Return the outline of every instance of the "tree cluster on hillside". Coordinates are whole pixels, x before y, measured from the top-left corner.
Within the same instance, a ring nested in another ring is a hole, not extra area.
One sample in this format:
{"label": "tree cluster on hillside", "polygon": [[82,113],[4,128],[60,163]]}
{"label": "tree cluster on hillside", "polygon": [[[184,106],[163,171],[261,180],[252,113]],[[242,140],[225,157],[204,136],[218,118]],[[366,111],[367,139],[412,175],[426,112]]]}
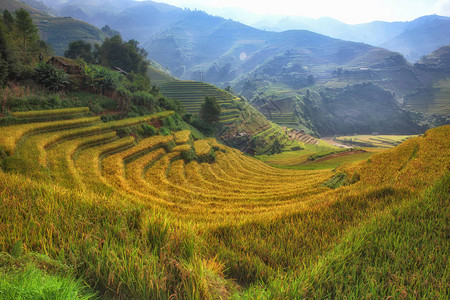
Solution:
{"label": "tree cluster on hillside", "polygon": [[65,53],[65,57],[73,59],[81,58],[88,63],[100,64],[100,65],[112,68],[119,68],[127,72],[133,72],[137,74],[145,75],[149,64],[148,60],[146,58],[148,53],[143,49],[138,47],[139,43],[135,40],[123,41],[119,34],[111,38],[107,38],[102,45],[95,45],[93,48],[90,44],[80,40],[78,41],[71,42],[68,49]]}
{"label": "tree cluster on hillside", "polygon": [[[39,38],[39,31],[33,23],[29,13],[25,9],[21,9],[12,14],[6,9],[0,17],[0,86],[6,85],[13,86],[22,84],[28,86],[32,81],[51,92],[55,91],[62,93],[78,91],[84,93],[93,93],[108,97],[116,101],[116,106],[112,108],[109,102],[105,107],[102,103],[90,103],[91,110],[96,113],[100,113],[104,110],[118,110],[119,114],[105,116],[105,120],[148,114],[164,110],[173,110],[181,114],[185,111],[179,102],[165,97],[159,93],[159,89],[151,86],[150,80],[146,73],[149,64],[145,50],[139,48],[137,41],[131,40],[125,43],[119,35],[105,40],[103,44],[93,46],[83,41],[73,41],[66,53],[67,58],[61,57],[53,57],[50,61],[51,51]],[[45,97],[36,96],[31,98],[24,96],[13,101],[5,98],[2,104],[2,112],[8,111],[16,102],[20,104],[20,110],[24,109],[59,108],[61,101],[56,101],[49,107]],[[119,72],[113,68],[119,68],[126,72]],[[103,29],[111,31],[109,27]]]}
{"label": "tree cluster on hillside", "polygon": [[41,59],[48,56],[51,52],[47,44],[39,38],[38,30],[32,22],[30,14],[25,9],[19,9],[13,15],[6,9],[0,17],[0,85],[4,85],[7,80],[19,80],[31,78],[33,73],[33,66]]}

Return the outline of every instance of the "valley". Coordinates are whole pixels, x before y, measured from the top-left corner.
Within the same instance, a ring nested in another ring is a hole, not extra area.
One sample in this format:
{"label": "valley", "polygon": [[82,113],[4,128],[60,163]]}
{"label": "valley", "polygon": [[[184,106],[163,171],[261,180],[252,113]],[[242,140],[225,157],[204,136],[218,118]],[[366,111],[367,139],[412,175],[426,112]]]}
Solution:
{"label": "valley", "polygon": [[[202,11],[152,1],[114,0],[5,0],[0,5],[0,299],[410,299],[448,299],[450,295],[449,261],[450,203],[450,46],[445,46],[448,16],[424,16],[408,22],[375,22],[351,26],[332,19],[289,18],[259,23],[254,27]],[[417,41],[426,36],[430,38],[419,45]]]}

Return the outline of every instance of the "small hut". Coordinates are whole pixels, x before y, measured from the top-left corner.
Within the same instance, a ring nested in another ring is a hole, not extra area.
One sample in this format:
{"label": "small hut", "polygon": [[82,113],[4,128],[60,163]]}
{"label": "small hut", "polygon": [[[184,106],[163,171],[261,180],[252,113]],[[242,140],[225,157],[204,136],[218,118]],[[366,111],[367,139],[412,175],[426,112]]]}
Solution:
{"label": "small hut", "polygon": [[54,56],[46,63],[57,67],[60,69],[64,70],[67,74],[72,75],[83,75],[83,69],[75,60],[63,57]]}

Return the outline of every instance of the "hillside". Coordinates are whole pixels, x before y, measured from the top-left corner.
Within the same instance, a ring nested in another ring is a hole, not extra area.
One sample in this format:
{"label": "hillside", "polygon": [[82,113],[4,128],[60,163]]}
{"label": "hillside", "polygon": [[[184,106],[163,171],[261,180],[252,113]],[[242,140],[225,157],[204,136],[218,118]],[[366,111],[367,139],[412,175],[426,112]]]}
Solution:
{"label": "hillside", "polygon": [[407,22],[390,22],[376,21],[368,23],[350,25],[331,18],[325,17],[314,19],[302,17],[288,16],[270,16],[260,17],[258,21],[248,24],[260,29],[280,32],[288,30],[308,30],[335,38],[357,42],[361,42],[376,46],[382,47],[402,54],[411,62],[417,62],[423,55],[427,55],[436,49],[442,46],[450,43],[448,32],[450,22],[450,18],[436,15],[423,16],[414,20]]}
{"label": "hillside", "polygon": [[107,24],[111,25],[115,17],[123,10],[138,4],[138,2],[131,0],[112,0],[100,1],[78,0],[42,0],[44,4],[58,12],[59,15],[64,16],[69,16],[89,23],[100,28]]}
{"label": "hillside", "polygon": [[0,10],[2,11],[6,9],[12,12],[20,8],[23,8],[30,12],[35,24],[39,29],[42,39],[50,44],[57,55],[62,56],[67,49],[70,42],[80,40],[94,44],[96,43],[100,44],[107,36],[106,34],[97,28],[87,23],[68,17],[54,17],[47,14],[18,1],[14,0],[5,0],[0,2]]}
{"label": "hillside", "polygon": [[450,44],[450,39],[446,38],[450,35],[450,18],[443,18],[427,22],[419,26],[411,26],[395,38],[380,45],[385,48],[402,53],[403,53],[408,60],[416,63],[422,56],[427,55],[440,47]]}
{"label": "hillside", "polygon": [[450,113],[450,99],[449,95],[450,89],[450,46],[444,46],[424,57],[414,65],[414,69],[421,82],[421,86],[412,93],[407,95],[405,103],[409,108],[423,113],[436,114],[441,115],[441,117],[448,120]]}
{"label": "hillside", "polygon": [[[6,265],[21,268],[20,262],[40,252],[48,257],[34,256],[35,266],[47,274],[80,278],[103,297],[138,298],[208,298],[236,297],[253,299],[258,295],[263,298],[321,297],[332,292],[338,297],[345,295],[385,297],[399,295],[398,284],[390,281],[391,275],[404,282],[402,291],[426,298],[446,297],[444,268],[449,248],[445,242],[448,184],[447,167],[450,163],[448,147],[449,126],[437,128],[359,164],[342,166],[337,170],[284,170],[271,167],[234,149],[219,144],[213,139],[195,140],[187,130],[137,140],[131,135],[123,135],[123,129],[150,123],[155,125],[170,117],[170,112],[101,124],[98,117],[78,116],[84,109],[20,113],[16,117],[27,118],[45,115],[46,120],[1,127],[0,144],[3,150],[0,175],[0,225],[6,229],[0,239],[0,251],[11,253],[1,256]],[[356,280],[350,275],[342,277],[326,271],[339,267],[344,274],[353,274],[356,263],[364,279]],[[65,273],[59,273],[57,268],[47,268],[49,259],[68,265]],[[0,278],[7,278],[15,269],[1,268]],[[423,275],[431,281],[427,286],[420,283]],[[419,276],[410,283],[402,280],[411,279],[410,272]],[[379,249],[390,249],[387,255],[380,255]],[[65,114],[67,120],[51,119]]]}
{"label": "hillside", "polygon": [[379,48],[372,48],[366,54],[357,56],[334,69],[325,69],[315,64],[307,65],[299,49],[275,55],[267,61],[232,83],[232,87],[244,96],[269,119],[281,125],[293,126],[298,129],[325,136],[340,134],[368,133],[377,132],[385,134],[417,134],[431,127],[449,124],[447,113],[447,79],[449,75],[448,60],[448,47],[442,47],[414,65],[409,64],[400,54]]}
{"label": "hillside", "polygon": [[[249,17],[240,21],[255,28],[266,31],[280,32],[290,30],[307,30],[338,39],[363,43],[385,48],[400,53],[413,63],[419,60],[423,55],[427,55],[439,47],[450,43],[447,32],[450,18],[436,15],[425,16],[406,22],[389,22],[377,21],[361,24],[350,25],[328,17],[316,19],[292,16],[273,16],[269,14],[262,16],[251,15],[248,11],[244,13]],[[131,1],[110,0],[101,2],[95,2],[83,0],[57,1],[43,1],[58,11],[61,15],[73,17],[101,27],[107,24],[119,30],[127,40],[132,38],[144,42],[156,33],[168,29],[181,20],[186,17],[186,12],[179,8],[161,3],[150,1],[143,3],[138,3]],[[133,23],[128,22],[129,18],[134,19]],[[146,37],[141,35],[145,29]],[[242,11],[236,14],[242,16]]]}
{"label": "hillside", "polygon": [[151,84],[159,87],[165,83],[177,80],[167,72],[165,72],[162,70],[154,66],[149,66],[148,69],[147,74],[150,78],[151,82]]}
{"label": "hillside", "polygon": [[188,113],[195,115],[199,114],[200,108],[206,97],[215,97],[221,107],[220,124],[216,136],[228,145],[239,149],[248,153],[269,153],[275,142],[279,143],[283,147],[287,145],[288,137],[286,133],[278,126],[270,122],[260,113],[253,107],[244,100],[233,95],[210,84],[192,81],[180,81],[178,80],[165,83],[161,85],[160,92],[167,97],[180,101]]}
{"label": "hillside", "polygon": [[[419,133],[432,127],[449,123],[440,117],[442,105],[430,110],[419,108],[422,102],[427,102],[430,97],[419,96],[419,100],[410,95],[423,94],[422,89],[431,83],[425,83],[437,70],[430,71],[425,75],[407,61],[401,54],[362,43],[345,41],[304,30],[291,30],[280,32],[260,30],[235,21],[209,15],[202,11],[182,9],[167,4],[148,1],[137,3],[112,1],[108,8],[102,9],[99,2],[90,4],[86,1],[75,0],[67,2],[60,1],[53,6],[71,11],[68,6],[84,11],[86,21],[96,17],[98,22],[107,22],[112,28],[120,30],[124,38],[132,38],[141,42],[151,58],[177,78],[184,80],[201,80],[223,88],[230,86],[238,94],[242,95],[268,118],[280,125],[285,125],[314,134],[323,135],[381,132],[402,134]],[[419,39],[430,30],[427,26],[434,26],[434,35],[429,35],[430,39],[441,41],[439,26],[448,19],[437,16],[426,16],[413,21],[393,23],[377,22],[355,26],[345,26],[336,21],[326,19],[318,20],[316,25],[325,28],[329,22],[336,31],[342,30],[353,37],[375,38],[378,44],[391,40],[407,31]],[[315,107],[304,107],[304,97],[308,90],[321,96]],[[331,103],[327,100],[334,98],[335,94],[348,96],[351,100]],[[155,84],[160,86],[167,78],[158,72],[153,74]],[[369,97],[365,97],[370,91],[376,91]],[[348,115],[353,116],[348,121],[343,117]],[[435,43],[430,40],[428,44],[431,48]],[[416,105],[405,104],[407,100],[411,103],[420,103]],[[388,120],[396,120],[395,124],[389,124]],[[368,91],[361,91],[362,87],[368,87]],[[97,19],[95,14],[104,14]],[[388,111],[389,119],[383,112]],[[399,132],[392,132],[397,127]]]}
{"label": "hillside", "polygon": [[135,39],[141,42],[149,53],[149,57],[170,70],[173,75],[181,79],[198,80],[198,72],[204,72],[204,80],[214,84],[225,83],[249,72],[259,65],[269,61],[273,55],[291,51],[296,52],[304,67],[316,66],[318,70],[325,66],[330,71],[363,55],[367,55],[375,48],[366,44],[349,42],[330,38],[322,35],[303,30],[295,30],[279,33],[259,30],[235,21],[209,15],[201,11],[184,10],[167,4],[148,1],[140,3],[109,1],[107,5],[101,6],[102,1],[91,3],[79,0],[74,0],[66,2],[60,1],[53,4],[56,8],[73,7],[84,12],[87,21],[97,14],[109,15],[110,19],[107,24],[113,28],[119,30],[125,39]]}

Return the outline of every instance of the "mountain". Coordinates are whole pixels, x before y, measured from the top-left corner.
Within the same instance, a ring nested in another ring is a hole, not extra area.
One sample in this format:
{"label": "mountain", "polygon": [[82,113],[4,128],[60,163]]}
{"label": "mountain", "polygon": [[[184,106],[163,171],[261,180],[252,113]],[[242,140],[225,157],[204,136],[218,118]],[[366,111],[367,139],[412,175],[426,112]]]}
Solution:
{"label": "mountain", "polygon": [[436,15],[424,16],[408,22],[386,22],[378,21],[362,24],[350,25],[331,18],[323,18],[315,19],[302,17],[284,16],[266,16],[251,24],[253,26],[261,29],[281,32],[282,31],[296,29],[308,30],[332,37],[351,41],[367,43],[375,46],[379,46],[393,51],[402,53],[409,61],[414,62],[418,61],[422,56],[430,53],[439,47],[450,44],[450,18]]}
{"label": "mountain", "polygon": [[60,16],[69,16],[89,23],[100,28],[112,22],[117,14],[124,10],[137,4],[138,2],[131,0],[105,0],[101,1],[79,0],[42,0],[46,5],[51,7],[57,11]]}
{"label": "mountain", "polygon": [[[436,70],[426,72],[408,62],[401,54],[365,43],[343,40],[305,30],[289,30],[281,32],[262,30],[228,19],[210,15],[202,11],[177,8],[167,4],[150,1],[143,2],[108,0],[92,2],[85,0],[57,1],[53,8],[78,14],[87,20],[98,15],[97,22],[107,22],[110,27],[119,31],[124,39],[136,39],[147,51],[150,57],[174,76],[184,80],[200,80],[222,87],[230,86],[236,93],[242,95],[268,118],[280,124],[287,120],[298,129],[302,129],[312,134],[326,135],[381,132],[379,133],[420,133],[428,127],[447,122],[422,115],[417,116],[407,110],[420,105],[410,105],[409,95],[416,93],[419,89],[428,88],[431,83],[425,79],[436,74]],[[332,28],[335,35],[346,36],[350,39],[367,41],[371,39],[379,43],[389,41],[394,46],[397,37],[411,31],[403,40],[415,38],[413,33],[422,30],[425,36],[429,28],[440,22],[448,22],[447,18],[436,16],[427,16],[411,22],[375,22],[357,25],[348,25],[327,17],[313,22],[303,18],[302,22],[312,29],[316,26],[322,30]],[[439,38],[438,34],[431,36],[430,41]]]}
{"label": "mountain", "polygon": [[21,2],[44,13],[54,16],[58,16],[58,14],[56,10],[45,5],[42,1],[34,0],[18,0]]}
{"label": "mountain", "polygon": [[424,57],[418,62],[414,66],[417,75],[421,82],[420,88],[416,89],[413,93],[407,95],[405,105],[412,109],[424,113],[432,113],[441,115],[441,117],[449,122],[450,116],[450,46],[444,46]]}
{"label": "mountain", "polygon": [[437,18],[435,19],[416,26],[410,26],[403,32],[393,39],[381,44],[381,46],[404,54],[410,61],[418,61],[421,57],[430,53],[440,47],[450,44],[450,18],[443,19]]}
{"label": "mountain", "polygon": [[[331,38],[305,30],[294,30],[279,33],[259,30],[234,21],[212,16],[200,11],[183,11],[183,17],[165,30],[159,33],[153,34],[149,40],[143,44],[151,58],[170,70],[172,74],[183,79],[197,80],[201,71],[205,80],[214,84],[225,86],[240,76],[244,76],[250,72],[266,73],[271,76],[267,66],[275,61],[283,60],[282,65],[278,64],[281,72],[295,75],[321,77],[329,77],[336,68],[343,65],[351,67],[368,67],[367,63],[362,62],[360,58],[364,57],[366,62],[379,59],[380,51],[392,56],[392,52],[379,49],[376,53],[377,48],[366,44],[345,41]],[[376,59],[370,59],[371,54],[376,55]]]}
{"label": "mountain", "polygon": [[50,44],[55,52],[56,55],[63,55],[65,50],[67,50],[69,42],[80,40],[93,44],[100,43],[108,36],[106,34],[97,28],[87,23],[68,17],[54,17],[21,2],[13,0],[2,0],[0,3],[0,10],[4,10],[6,9],[12,12],[20,8],[23,8],[30,12],[34,22],[38,28],[42,39]]}

